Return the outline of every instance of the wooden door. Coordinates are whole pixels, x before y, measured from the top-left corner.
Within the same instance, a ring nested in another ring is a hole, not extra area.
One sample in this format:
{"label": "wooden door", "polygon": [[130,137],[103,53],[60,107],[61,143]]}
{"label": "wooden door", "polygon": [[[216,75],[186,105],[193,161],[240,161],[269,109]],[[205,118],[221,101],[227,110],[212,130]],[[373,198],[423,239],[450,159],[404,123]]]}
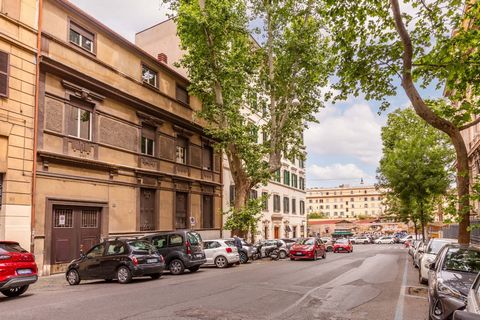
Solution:
{"label": "wooden door", "polygon": [[155,200],[156,190],[152,189],[143,189],[143,187],[140,191],[140,231],[151,231],[156,229],[155,216]]}
{"label": "wooden door", "polygon": [[278,226],[274,226],[274,239],[279,239],[280,231],[280,227]]}
{"label": "wooden door", "polygon": [[213,211],[214,213],[213,206],[213,196],[209,195],[204,195],[203,198],[202,222],[202,227],[206,229],[209,229],[214,228],[214,216]]}
{"label": "wooden door", "polygon": [[187,223],[188,205],[188,193],[182,192],[176,192],[175,211],[176,209],[175,216],[175,228],[178,229],[186,229],[188,225]]}

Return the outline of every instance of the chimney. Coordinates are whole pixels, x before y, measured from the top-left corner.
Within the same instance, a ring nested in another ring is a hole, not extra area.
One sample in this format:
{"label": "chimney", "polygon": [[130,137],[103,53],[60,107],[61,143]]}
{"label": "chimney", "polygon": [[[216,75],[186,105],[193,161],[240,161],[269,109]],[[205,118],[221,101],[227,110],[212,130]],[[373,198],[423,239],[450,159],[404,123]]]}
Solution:
{"label": "chimney", "polygon": [[164,53],[159,53],[157,57],[157,60],[160,62],[167,64],[168,60],[167,55]]}

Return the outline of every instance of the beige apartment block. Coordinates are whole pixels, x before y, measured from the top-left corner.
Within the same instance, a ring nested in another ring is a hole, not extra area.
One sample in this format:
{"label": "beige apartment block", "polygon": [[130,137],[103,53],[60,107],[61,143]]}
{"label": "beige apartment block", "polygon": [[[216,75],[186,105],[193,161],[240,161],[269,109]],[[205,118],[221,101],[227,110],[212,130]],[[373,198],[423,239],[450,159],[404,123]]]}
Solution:
{"label": "beige apartment block", "polygon": [[353,186],[344,185],[334,188],[313,188],[307,189],[307,213],[323,213],[329,218],[339,219],[344,218],[353,218],[361,216],[377,217],[381,217],[385,211],[385,207],[382,201],[383,197],[382,192],[378,190],[373,186]]}
{"label": "beige apartment block", "polygon": [[30,249],[31,241],[32,182],[33,138],[35,99],[36,65],[37,17],[36,0],[0,0],[0,200],[0,240],[18,241],[25,249]]}

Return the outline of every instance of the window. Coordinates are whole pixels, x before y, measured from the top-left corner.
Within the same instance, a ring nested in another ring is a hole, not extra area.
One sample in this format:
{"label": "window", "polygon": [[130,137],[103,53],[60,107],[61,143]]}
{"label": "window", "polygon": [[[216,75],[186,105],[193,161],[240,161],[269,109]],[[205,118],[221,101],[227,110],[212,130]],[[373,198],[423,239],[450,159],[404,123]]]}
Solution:
{"label": "window", "polygon": [[256,199],[258,198],[258,194],[257,190],[252,189],[251,191],[250,189],[249,195],[249,199]]}
{"label": "window", "polygon": [[292,173],[292,182],[291,186],[295,188],[298,188],[298,179],[297,175]]}
{"label": "window", "polygon": [[304,190],[305,190],[305,179],[302,177],[300,177],[299,180],[299,189]]}
{"label": "window", "polygon": [[88,252],[86,256],[89,258],[101,257],[103,255],[104,249],[105,248],[104,244],[100,244],[94,247]]}
{"label": "window", "polygon": [[209,195],[203,195],[202,212],[202,228],[206,229],[210,229],[214,228],[214,207],[213,196]]}
{"label": "window", "polygon": [[275,170],[274,176],[274,180],[275,182],[279,182],[280,184],[281,180],[281,173],[279,168],[276,172]]}
{"label": "window", "polygon": [[167,235],[162,235],[152,238],[152,243],[155,247],[160,249],[166,247],[167,245]]}
{"label": "window", "polygon": [[291,210],[293,214],[296,214],[296,199],[292,199],[292,206]]}
{"label": "window", "polygon": [[290,185],[290,172],[286,170],[284,170],[283,184],[284,183],[286,185]]}
{"label": "window", "polygon": [[124,254],[126,251],[125,247],[122,242],[116,241],[118,242],[110,242],[107,247],[107,250],[106,255],[117,255]]}
{"label": "window", "polygon": [[305,214],[305,202],[301,200],[300,199],[299,205],[300,203],[300,214],[303,215]]}
{"label": "window", "polygon": [[334,205],[333,208],[336,209],[339,207],[336,205]]}
{"label": "window", "polygon": [[141,147],[141,153],[147,155],[154,156],[155,136],[155,128],[149,126],[145,126],[142,128]]}
{"label": "window", "polygon": [[68,135],[87,140],[92,140],[92,134],[91,136],[92,126],[92,113],[84,109],[72,106],[70,106],[70,109],[68,121]]}
{"label": "window", "polygon": [[299,160],[299,167],[302,169],[306,168],[305,167],[305,162],[301,157]]}
{"label": "window", "polygon": [[169,236],[169,246],[181,246],[183,243],[183,237],[181,235],[177,234],[174,234]]}
{"label": "window", "polygon": [[88,31],[72,22],[70,22],[70,26],[69,37],[70,42],[80,47],[85,50],[90,51],[88,52],[94,53],[94,34]]}
{"label": "window", "polygon": [[364,204],[364,208],[368,208],[368,204]]}
{"label": "window", "polygon": [[[312,203],[314,201],[311,199],[309,199],[309,203]],[[318,200],[317,201],[318,203]]]}
{"label": "window", "polygon": [[187,139],[181,137],[177,137],[176,146],[176,162],[179,163],[183,164],[187,164],[187,147],[188,143]]}
{"label": "window", "polygon": [[262,192],[262,210],[264,211],[268,211],[268,192]]}
{"label": "window", "polygon": [[176,99],[180,102],[184,104],[189,105],[189,96],[188,92],[186,88],[177,84],[176,87]]}
{"label": "window", "polygon": [[371,201],[375,201],[375,198],[373,197],[370,198]]}
{"label": "window", "polygon": [[9,54],[5,52],[0,51],[0,97],[8,97],[8,89],[9,69]]}
{"label": "window", "polygon": [[203,169],[205,170],[212,171],[213,169],[213,148],[209,146],[204,146],[203,151]]}
{"label": "window", "polygon": [[283,199],[283,203],[284,213],[289,213],[289,203],[290,201],[288,197],[284,197]]}
{"label": "window", "polygon": [[323,205],[320,205],[320,209],[323,209]]}
{"label": "window", "polygon": [[325,206],[326,209],[330,209],[330,206],[328,205]]}
{"label": "window", "polygon": [[279,212],[281,211],[280,196],[278,195],[274,195],[273,199],[274,203],[273,202],[274,208],[273,207],[274,211],[275,212]]}
{"label": "window", "polygon": [[157,72],[150,68],[144,65],[142,65],[142,81],[154,87],[157,87],[157,79],[158,75]]}
{"label": "window", "polygon": [[368,197],[366,197],[365,196],[364,201],[368,201]]}

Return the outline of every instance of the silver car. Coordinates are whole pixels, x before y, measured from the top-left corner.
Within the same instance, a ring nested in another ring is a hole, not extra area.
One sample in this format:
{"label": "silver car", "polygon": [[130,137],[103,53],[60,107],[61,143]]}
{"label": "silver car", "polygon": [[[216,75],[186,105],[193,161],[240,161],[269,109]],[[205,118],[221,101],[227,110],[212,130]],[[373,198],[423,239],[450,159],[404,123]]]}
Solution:
{"label": "silver car", "polygon": [[239,262],[240,259],[237,247],[234,245],[233,241],[220,239],[215,240],[206,240],[203,242],[205,255],[207,261],[205,265],[214,265],[220,268],[224,268],[232,265]]}

